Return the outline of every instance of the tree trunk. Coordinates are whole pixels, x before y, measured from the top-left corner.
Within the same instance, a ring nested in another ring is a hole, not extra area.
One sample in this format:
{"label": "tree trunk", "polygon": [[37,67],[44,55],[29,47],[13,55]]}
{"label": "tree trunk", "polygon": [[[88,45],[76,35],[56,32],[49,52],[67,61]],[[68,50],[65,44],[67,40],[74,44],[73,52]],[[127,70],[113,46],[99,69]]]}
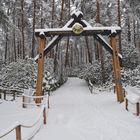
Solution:
{"label": "tree trunk", "polygon": [[98,0],[96,0],[97,12],[96,19],[96,23],[100,23],[100,5]]}
{"label": "tree trunk", "polygon": [[[121,15],[120,4],[120,0],[118,0],[118,26],[122,27],[121,26]],[[121,32],[118,36],[119,46],[119,52],[122,53],[122,49],[121,40]]]}
{"label": "tree trunk", "polygon": [[[22,44],[21,46],[22,42],[21,44],[21,39],[18,39],[17,46],[17,54],[18,58],[21,58],[22,52]],[[16,24],[18,24],[18,28],[20,28],[20,19],[18,19],[18,23]]]}
{"label": "tree trunk", "polygon": [[55,5],[55,0],[53,0],[52,3],[52,17],[51,28],[53,28],[54,20],[54,14],[55,8],[54,3]]}
{"label": "tree trunk", "polygon": [[[97,10],[96,15],[96,23],[100,23],[100,5],[98,0],[96,0],[96,5],[97,9],[96,12]],[[98,41],[95,46],[95,55],[97,60],[99,60],[99,52],[100,54],[99,49],[100,51],[99,46],[100,48]]]}
{"label": "tree trunk", "polygon": [[[99,60],[101,63],[101,70],[102,78],[102,82],[105,83],[105,74],[104,61],[104,54],[102,46],[98,43],[97,44],[97,50],[99,50],[99,55],[96,56],[99,56]],[[96,22],[99,23],[100,23],[100,5],[98,0],[96,0],[97,6],[97,11]]]}
{"label": "tree trunk", "polygon": [[[17,57],[16,50],[16,46],[15,33],[15,29],[13,29],[13,41],[14,53],[13,51],[14,55],[14,61],[16,61],[16,55]],[[15,9],[16,3],[14,3],[14,7],[13,16],[13,23],[15,26]]]}
{"label": "tree trunk", "polygon": [[31,55],[33,59],[35,55],[34,53],[35,41],[35,32],[34,34],[35,30],[35,25],[36,11],[36,0],[33,0],[33,7],[34,5],[33,10],[33,22],[32,35],[32,54]]}
{"label": "tree trunk", "polygon": [[[51,27],[52,29],[54,25],[54,21],[55,7],[55,0],[53,0],[52,3],[52,18]],[[50,58],[54,58],[55,57],[54,54],[55,56],[54,52],[55,54],[54,49],[51,49],[50,54]],[[58,48],[55,49],[58,51]],[[56,47],[58,47],[57,45]]]}
{"label": "tree trunk", "polygon": [[25,49],[24,40],[25,42],[24,35],[24,0],[21,0],[21,27],[22,41],[22,56],[23,60],[25,57]]}
{"label": "tree trunk", "polygon": [[133,35],[134,40],[134,44],[136,48],[137,47],[136,38],[136,28],[135,19],[133,19],[133,29],[134,37]]}
{"label": "tree trunk", "polygon": [[71,0],[67,1],[69,2],[68,6],[69,4],[69,10],[68,21],[70,19],[71,9],[70,5],[71,7]]}
{"label": "tree trunk", "polygon": [[131,31],[130,24],[130,20],[129,15],[127,20],[129,21],[127,21],[128,27],[128,42],[131,42]]}
{"label": "tree trunk", "polygon": [[5,63],[7,63],[7,56],[8,44],[8,28],[7,30],[6,36],[5,39],[6,37],[5,48]]}
{"label": "tree trunk", "polygon": [[89,37],[85,36],[86,45],[88,58],[88,60],[87,58],[88,62],[92,64],[92,60],[90,50],[88,39],[88,38]]}
{"label": "tree trunk", "polygon": [[67,41],[66,51],[65,58],[65,69],[68,65],[69,67],[69,52],[68,54],[69,50],[69,38],[68,36]]}
{"label": "tree trunk", "polygon": [[61,0],[61,9],[60,18],[60,22],[61,26],[63,23],[62,19],[63,21],[64,9],[64,0]]}
{"label": "tree trunk", "polygon": [[[4,56],[5,60],[5,63],[7,63],[8,57],[8,39],[9,41],[8,34],[8,27],[6,27],[6,35],[5,39],[6,37],[5,48],[5,58]],[[8,16],[9,14],[9,9],[8,7],[7,14]],[[10,56],[9,55],[9,57],[10,57]]]}
{"label": "tree trunk", "polygon": [[[53,28],[54,24],[53,26],[54,22],[54,18],[55,8],[55,0],[52,1],[52,6],[51,19],[51,28]],[[48,57],[56,59],[55,58],[55,54],[54,49],[55,48],[51,49],[48,55]],[[56,48],[56,50],[57,50],[57,49]]]}
{"label": "tree trunk", "polygon": [[71,58],[70,56],[71,68],[73,65],[73,46],[71,46]]}
{"label": "tree trunk", "polygon": [[[56,72],[57,66],[58,52],[59,48],[57,47],[59,46],[57,43],[54,57],[54,72]],[[60,23],[59,23],[61,26],[63,17],[64,4],[64,0],[62,0],[61,7],[60,19]],[[53,26],[54,12],[54,8],[55,10],[54,6],[55,0],[53,0],[52,7],[52,28]],[[62,65],[61,67],[61,73],[62,71]],[[62,59],[59,60],[62,61]],[[51,51],[50,54],[51,56]],[[62,58],[62,55],[61,56]],[[62,63],[62,62],[61,61],[61,63]]]}
{"label": "tree trunk", "polygon": [[57,43],[55,52],[54,57],[54,71],[53,69],[54,73],[56,73],[57,68],[58,64],[57,60],[58,58],[58,45]]}
{"label": "tree trunk", "polygon": [[[67,42],[66,50],[65,59],[65,67],[70,66],[69,63],[69,46],[70,42],[69,44],[70,39],[68,35]],[[68,0],[68,20],[70,17],[70,0]]]}
{"label": "tree trunk", "polygon": [[41,21],[40,19],[41,24],[40,25],[41,29],[43,29],[43,2],[41,0]]}

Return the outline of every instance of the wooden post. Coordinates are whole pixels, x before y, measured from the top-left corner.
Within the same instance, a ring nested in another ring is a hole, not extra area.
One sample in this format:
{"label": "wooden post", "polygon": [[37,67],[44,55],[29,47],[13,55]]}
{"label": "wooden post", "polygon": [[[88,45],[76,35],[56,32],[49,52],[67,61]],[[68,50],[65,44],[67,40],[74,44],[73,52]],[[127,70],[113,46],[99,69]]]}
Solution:
{"label": "wooden post", "polygon": [[[117,91],[116,86],[115,78],[116,76],[115,65],[114,56],[112,54],[112,61],[113,67],[112,65],[113,69],[113,75],[114,73],[113,81],[112,81],[114,85],[114,93]],[[110,45],[113,46],[112,41],[112,39],[110,39]],[[117,93],[117,101],[119,101],[119,98]]]}
{"label": "wooden post", "polygon": [[[35,92],[36,96],[42,96],[43,95],[42,90],[43,77],[44,67],[44,53],[45,43],[46,41],[44,33],[42,33],[44,32],[40,33],[40,41],[39,52],[38,67],[37,81],[36,84],[36,94]],[[39,98],[37,98],[36,101],[37,104],[41,103],[41,99]]]}
{"label": "wooden post", "polygon": [[16,127],[16,140],[21,140],[21,126],[20,125]]}
{"label": "wooden post", "polygon": [[43,114],[44,124],[46,124],[46,106],[43,111]]}
{"label": "wooden post", "polygon": [[121,103],[124,101],[123,90],[121,82],[121,81],[120,66],[118,54],[117,46],[115,45],[117,45],[115,36],[113,35],[111,35],[111,44],[113,51],[113,66],[115,81],[115,83],[117,95],[117,101]]}
{"label": "wooden post", "polygon": [[4,100],[6,100],[6,91],[3,91],[4,96]]}
{"label": "wooden post", "polygon": [[23,94],[22,100],[23,104],[22,105],[23,108],[26,108],[25,101],[25,96]]}
{"label": "wooden post", "polygon": [[50,107],[49,96],[48,94],[48,110]]}
{"label": "wooden post", "polygon": [[12,91],[13,96],[13,100],[17,99],[16,98],[16,92],[14,91]]}
{"label": "wooden post", "polygon": [[[112,61],[113,73],[114,77],[113,78],[113,82],[112,80],[114,88],[114,92],[115,94],[117,90],[116,89],[115,79],[116,75],[115,70],[115,64],[114,59],[112,54]],[[110,44],[112,47],[112,40],[110,38]],[[119,100],[117,95],[117,102]]]}

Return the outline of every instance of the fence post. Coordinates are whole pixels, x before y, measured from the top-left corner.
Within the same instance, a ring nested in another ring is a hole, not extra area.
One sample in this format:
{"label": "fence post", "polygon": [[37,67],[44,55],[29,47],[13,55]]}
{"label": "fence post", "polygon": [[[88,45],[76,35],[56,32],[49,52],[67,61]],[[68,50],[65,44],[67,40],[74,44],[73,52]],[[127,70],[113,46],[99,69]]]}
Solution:
{"label": "fence post", "polygon": [[136,103],[136,115],[139,116],[140,109],[139,108],[139,103],[140,102]]}
{"label": "fence post", "polygon": [[46,106],[43,111],[43,119],[45,125],[46,123]]}
{"label": "fence post", "polygon": [[128,112],[128,99],[126,97],[125,102],[125,108]]}
{"label": "fence post", "polygon": [[22,105],[23,108],[26,108],[25,103],[24,105],[25,101],[25,96],[23,94],[22,100],[23,104]]}
{"label": "fence post", "polygon": [[48,110],[50,107],[49,96],[48,97]]}
{"label": "fence post", "polygon": [[20,125],[16,127],[16,140],[21,140],[21,126]]}

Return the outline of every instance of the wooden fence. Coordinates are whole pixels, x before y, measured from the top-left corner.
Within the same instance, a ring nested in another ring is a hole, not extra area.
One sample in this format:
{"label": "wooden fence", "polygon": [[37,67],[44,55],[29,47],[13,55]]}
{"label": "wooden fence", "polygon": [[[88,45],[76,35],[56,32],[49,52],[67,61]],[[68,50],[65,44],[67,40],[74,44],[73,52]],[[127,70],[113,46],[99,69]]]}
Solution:
{"label": "wooden fence", "polygon": [[[46,124],[46,116],[47,112],[46,108],[47,98],[48,100],[49,96],[36,96],[38,97],[34,96],[28,96],[28,98],[33,98],[31,99],[40,98],[44,100],[44,102],[40,104],[37,105],[40,106],[40,112],[38,116],[34,122],[34,123],[30,125],[26,125],[18,122],[16,122],[11,126],[7,129],[0,133],[0,139],[6,136],[10,133],[15,130],[15,134],[16,140],[22,140],[22,135],[21,128],[32,128],[36,125],[41,121],[43,115],[43,123]],[[32,105],[36,105],[35,103],[33,104],[34,103],[29,103],[23,102],[24,106],[25,104]],[[30,137],[32,137],[36,134],[34,134]],[[25,94],[23,97],[25,98]]]}

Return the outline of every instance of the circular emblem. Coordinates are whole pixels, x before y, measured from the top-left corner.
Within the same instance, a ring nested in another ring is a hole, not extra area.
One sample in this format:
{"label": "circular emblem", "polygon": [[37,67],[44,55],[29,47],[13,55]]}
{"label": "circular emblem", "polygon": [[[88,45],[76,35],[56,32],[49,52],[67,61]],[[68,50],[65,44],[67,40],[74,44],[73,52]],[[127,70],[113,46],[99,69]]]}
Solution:
{"label": "circular emblem", "polygon": [[83,26],[81,24],[77,23],[75,23],[72,28],[72,31],[76,34],[81,34],[83,31]]}

